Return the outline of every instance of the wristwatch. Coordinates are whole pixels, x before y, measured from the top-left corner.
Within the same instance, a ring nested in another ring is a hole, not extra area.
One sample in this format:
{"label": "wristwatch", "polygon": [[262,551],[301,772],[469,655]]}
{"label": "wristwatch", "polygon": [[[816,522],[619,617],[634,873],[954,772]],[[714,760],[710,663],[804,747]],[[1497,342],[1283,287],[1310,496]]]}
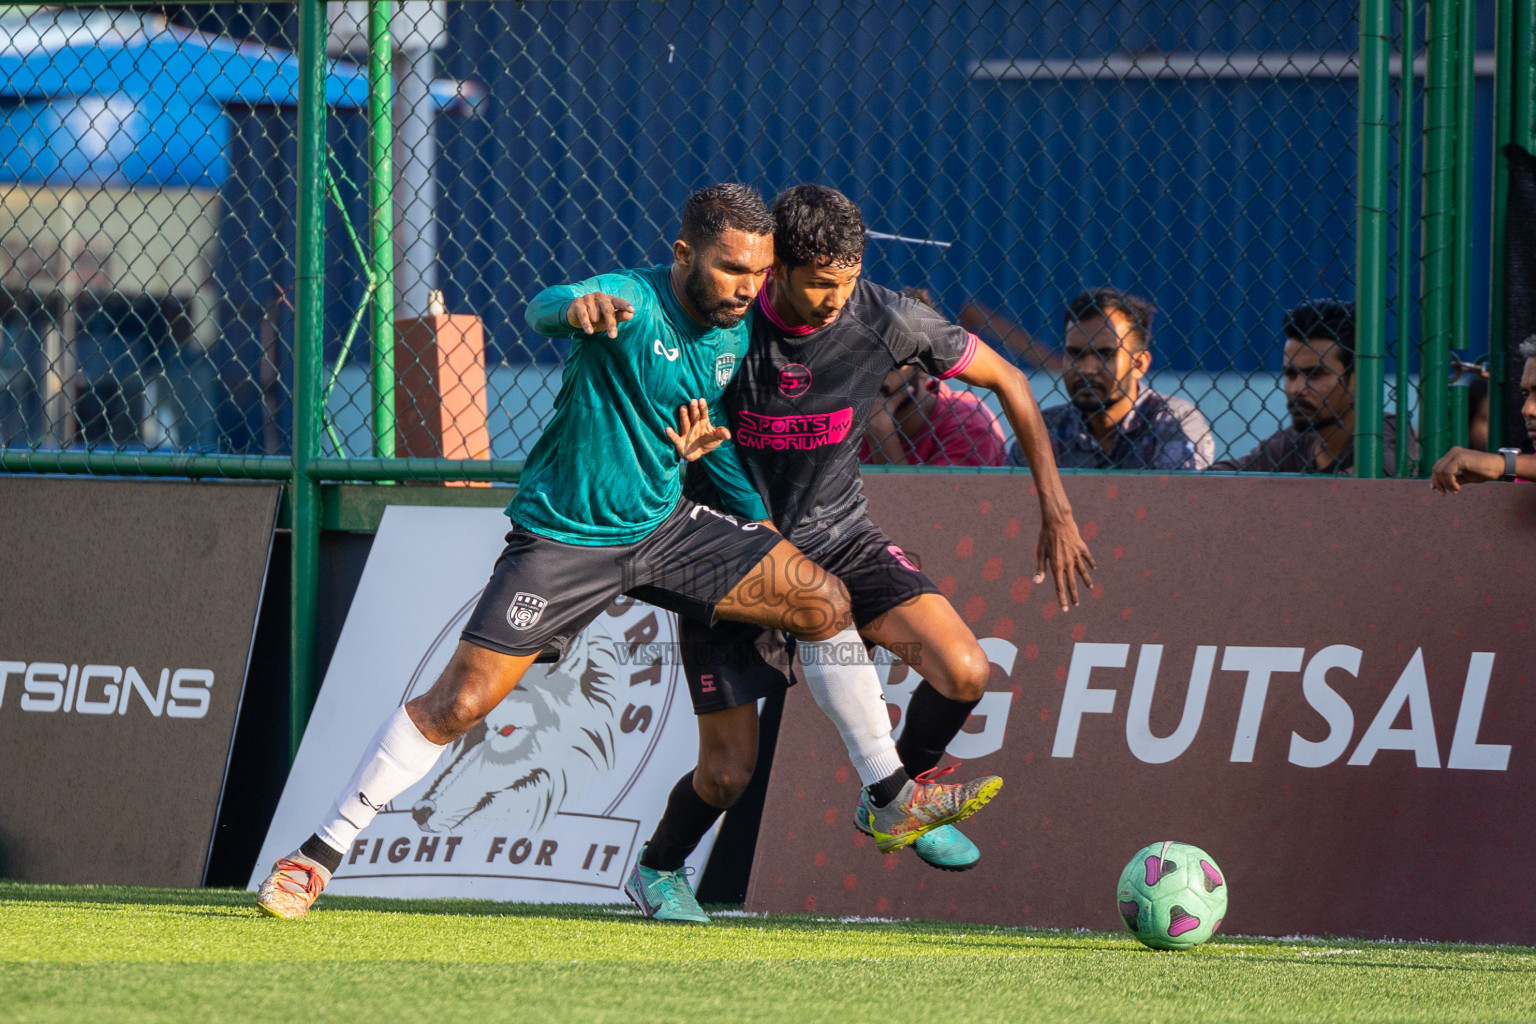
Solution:
{"label": "wristwatch", "polygon": [[1504,473],[1499,479],[1504,482],[1512,482],[1516,480],[1516,457],[1521,454],[1519,450],[1514,448],[1500,448],[1498,453],[1504,456]]}

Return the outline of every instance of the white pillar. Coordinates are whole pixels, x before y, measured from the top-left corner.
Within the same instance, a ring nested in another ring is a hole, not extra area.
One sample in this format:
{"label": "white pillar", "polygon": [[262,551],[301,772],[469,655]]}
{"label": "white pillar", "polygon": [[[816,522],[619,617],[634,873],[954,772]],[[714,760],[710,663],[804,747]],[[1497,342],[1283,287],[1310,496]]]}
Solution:
{"label": "white pillar", "polygon": [[437,288],[437,183],[435,179],[437,144],[434,133],[435,107],[429,89],[435,74],[435,56],[432,50],[424,47],[397,51],[393,63],[396,91],[394,110],[394,149],[395,180],[393,194],[395,214],[396,319],[426,316],[429,292]]}
{"label": "white pillar", "polygon": [[[436,75],[435,49],[447,42],[442,0],[394,0],[390,28],[393,47],[391,70],[395,86],[392,117],[394,177],[392,195],[395,214],[392,235],[395,241],[395,318],[420,317],[428,312],[428,294],[436,288],[437,223],[436,142],[433,132],[436,112],[429,88]],[[367,60],[368,3],[364,0],[333,0],[327,5],[330,22],[328,53],[363,63]]]}

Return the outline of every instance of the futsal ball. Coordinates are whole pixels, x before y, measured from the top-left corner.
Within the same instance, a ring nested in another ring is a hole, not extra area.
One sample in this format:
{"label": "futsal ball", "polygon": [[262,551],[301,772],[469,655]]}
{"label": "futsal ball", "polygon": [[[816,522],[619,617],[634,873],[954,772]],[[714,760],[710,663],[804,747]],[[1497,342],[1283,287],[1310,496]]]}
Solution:
{"label": "futsal ball", "polygon": [[1224,876],[1211,857],[1197,846],[1168,841],[1150,845],[1137,852],[1121,873],[1117,895],[1119,912],[1129,930],[1144,944],[1155,949],[1172,950],[1190,949],[1210,939],[1220,926],[1228,910],[1228,889]]}

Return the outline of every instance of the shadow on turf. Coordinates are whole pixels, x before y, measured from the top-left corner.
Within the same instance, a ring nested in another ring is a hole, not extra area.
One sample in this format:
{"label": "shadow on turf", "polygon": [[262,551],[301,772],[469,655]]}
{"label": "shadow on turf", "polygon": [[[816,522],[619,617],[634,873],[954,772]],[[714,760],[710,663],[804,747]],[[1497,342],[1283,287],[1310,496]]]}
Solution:
{"label": "shadow on turf", "polygon": [[[1308,968],[1350,968],[1358,970],[1410,970],[1461,973],[1507,973],[1529,975],[1536,974],[1536,970],[1471,963],[1462,965],[1406,963],[1377,959],[1354,957],[1310,957],[1303,962],[1298,956],[1293,965]],[[1437,947],[1423,947],[1431,951],[1452,952],[1492,951],[1503,947]],[[1274,957],[1259,957],[1236,955],[1229,959],[1273,966],[1276,962]],[[1416,945],[1414,951],[1422,951]]]}
{"label": "shadow on turf", "polygon": [[[315,911],[361,911],[390,914],[640,922],[639,914],[627,905],[529,904],[447,899],[417,900],[348,896],[322,896]],[[248,909],[255,916],[254,893],[236,889],[180,890],[114,886],[81,886],[20,883],[0,879],[0,901],[184,908],[191,914],[206,913],[206,908]],[[952,946],[957,942],[972,946],[1015,945],[1021,935],[1027,935],[1032,950],[1082,951],[1084,941],[1119,939],[1130,941],[1123,933],[1089,933],[937,921],[901,920],[910,941]],[[1515,973],[1533,973],[1519,968],[1473,965],[1404,964],[1381,960],[1315,956],[1307,959],[1305,966]],[[844,920],[806,915],[774,915],[770,924],[776,932],[804,932],[884,928],[889,922],[873,920]],[[1529,953],[1527,947],[1426,944],[1407,944],[1406,949],[1468,953],[1519,949]],[[760,928],[770,922],[758,916],[717,916],[710,928]],[[1216,940],[1209,951],[1217,951],[1226,943],[1294,947],[1294,940],[1245,937]],[[1377,951],[1368,939],[1324,936],[1314,941],[1343,943],[1354,949]],[[1230,952],[1223,959],[1274,964],[1272,957]],[[1117,951],[1152,956],[1176,956],[1131,946]],[[708,905],[712,913],[739,911],[739,907]]]}
{"label": "shadow on turf", "polygon": [[[0,880],[0,901],[154,907],[179,907],[194,911],[211,907],[255,910],[254,893],[236,889],[207,889],[185,890],[116,886],[83,886],[22,883]],[[538,905],[464,899],[439,899],[421,900],[328,895],[318,901],[316,911],[361,911],[402,914],[520,918],[554,918],[576,920],[633,920],[639,917],[628,905],[545,904]],[[754,918],[726,918],[721,922],[752,923]]]}
{"label": "shadow on turf", "polygon": [[[327,895],[319,899],[314,912],[351,911],[392,914],[620,922],[641,922],[639,914],[628,904],[528,904],[475,900],[437,899],[423,900]],[[46,885],[0,881],[0,902],[9,901],[179,908],[190,915],[207,914],[211,908],[257,912],[252,892],[234,889],[171,890],[134,887]],[[950,922],[902,921],[912,941],[953,945],[959,932],[964,932],[963,942],[979,946],[1018,940],[1016,930]],[[778,932],[819,932],[882,928],[888,925],[875,921],[850,921],[806,915],[773,916],[771,927]],[[1080,948],[1079,936],[1041,931],[1032,935],[1032,947]],[[716,917],[711,929],[756,929],[766,925],[764,917],[733,915]],[[706,908],[714,913],[737,911],[741,908],[711,904]]]}
{"label": "shadow on turf", "polygon": [[[0,901],[176,907],[197,908],[217,907],[255,910],[254,893],[245,890],[229,889],[176,890],[135,887],[50,885],[0,881]],[[513,917],[551,917],[577,919],[612,919],[616,917],[613,907],[582,905],[536,905],[505,903],[483,900],[406,900],[345,896],[323,896],[316,906],[316,911],[343,910],[436,915]]]}

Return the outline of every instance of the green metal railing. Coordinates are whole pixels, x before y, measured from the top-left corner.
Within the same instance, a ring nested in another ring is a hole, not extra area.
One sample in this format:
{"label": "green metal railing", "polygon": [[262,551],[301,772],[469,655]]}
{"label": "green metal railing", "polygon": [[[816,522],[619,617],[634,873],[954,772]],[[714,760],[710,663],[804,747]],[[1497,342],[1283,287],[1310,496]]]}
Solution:
{"label": "green metal railing", "polygon": [[1420,292],[1421,326],[1421,404],[1420,433],[1423,462],[1430,463],[1448,444],[1448,392],[1431,368],[1448,366],[1452,342],[1455,287],[1453,245],[1455,223],[1456,81],[1455,31],[1457,2],[1427,4],[1423,140],[1423,233]]}
{"label": "green metal railing", "polygon": [[293,458],[291,489],[291,551],[292,565],[289,758],[295,756],[318,691],[318,649],[315,621],[320,581],[319,571],[321,515],[319,478],[312,473],[320,448],[320,410],[317,400],[323,386],[324,206],[326,199],[323,183],[326,148],[325,70],[326,8],[323,0],[298,0],[298,145],[297,178],[298,202],[296,267]]}
{"label": "green metal railing", "polygon": [[[1382,476],[1386,302],[1389,169],[1387,155],[1390,138],[1389,120],[1391,16],[1390,0],[1363,0],[1360,13],[1361,97],[1359,108],[1359,131],[1356,288],[1357,308],[1355,367],[1356,408],[1355,469],[1358,476],[1369,479]],[[1400,391],[1400,408],[1407,396]]]}
{"label": "green metal railing", "polygon": [[392,158],[393,134],[393,86],[390,69],[392,46],[390,30],[391,0],[368,0],[368,30],[370,209],[372,307],[373,311],[372,394],[373,455],[384,460],[395,456],[395,395],[396,379],[393,347],[395,306],[395,273],[392,231],[394,222],[393,195],[394,173]]}
{"label": "green metal railing", "polygon": [[[1395,353],[1396,372],[1394,385],[1399,425],[1407,422],[1404,405],[1411,392],[1410,373],[1412,362],[1412,319],[1403,308],[1404,297],[1412,295],[1413,237],[1407,226],[1413,222],[1413,191],[1408,186],[1413,166],[1414,138],[1414,118],[1413,62],[1416,51],[1415,34],[1416,11],[1414,0],[1403,0],[1401,18],[1399,117],[1397,240],[1397,291],[1399,307]],[[1410,435],[1407,430],[1398,429],[1393,452],[1395,476],[1401,479],[1411,475]]]}

